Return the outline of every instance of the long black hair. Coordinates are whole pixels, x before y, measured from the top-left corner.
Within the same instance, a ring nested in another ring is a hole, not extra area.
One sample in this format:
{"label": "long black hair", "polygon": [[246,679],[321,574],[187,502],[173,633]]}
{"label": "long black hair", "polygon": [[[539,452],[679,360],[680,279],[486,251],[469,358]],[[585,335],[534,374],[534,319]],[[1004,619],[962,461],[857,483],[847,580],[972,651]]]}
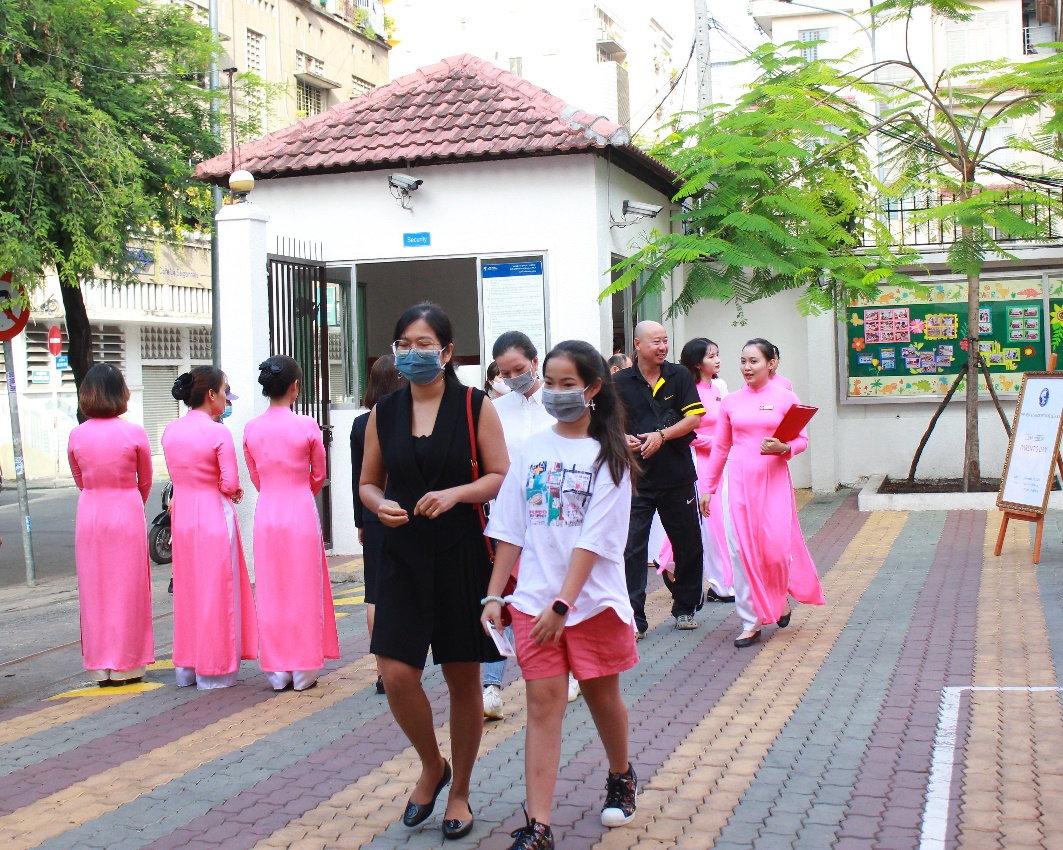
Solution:
{"label": "long black hair", "polygon": [[[453,329],[450,319],[440,306],[430,301],[423,301],[407,309],[400,317],[395,327],[392,339],[398,340],[409,326],[415,322],[422,319],[430,326],[437,337],[443,349],[453,344]],[[454,366],[453,355],[444,368],[445,377],[458,380]]]}
{"label": "long black hair", "polygon": [[696,382],[701,381],[703,377],[701,370],[701,365],[710,347],[716,347],[719,351],[719,346],[713,341],[707,338],[701,337],[692,339],[684,345],[680,355],[680,364],[688,369]]}
{"label": "long black hair", "polygon": [[559,343],[548,353],[543,363],[544,375],[548,362],[559,355],[572,361],[578,374],[588,388],[596,381],[601,381],[601,388],[594,398],[594,407],[591,413],[588,434],[599,442],[600,449],[596,462],[598,469],[605,463],[615,483],[619,484],[625,471],[634,472],[637,467],[633,456],[627,445],[624,408],[620,401],[607,363],[598,351],[589,343],[579,340],[567,340]]}

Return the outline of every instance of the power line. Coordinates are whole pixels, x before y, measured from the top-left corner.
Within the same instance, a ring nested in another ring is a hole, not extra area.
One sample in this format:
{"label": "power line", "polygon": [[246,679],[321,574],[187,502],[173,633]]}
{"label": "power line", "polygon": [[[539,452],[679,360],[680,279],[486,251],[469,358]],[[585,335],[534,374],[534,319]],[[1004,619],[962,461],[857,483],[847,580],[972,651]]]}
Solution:
{"label": "power line", "polygon": [[696,47],[696,37],[692,43],[690,52],[687,61],[659,103],[649,114],[640,126],[632,133],[632,137],[637,135],[664,104],[674,91],[683,77],[694,55]]}

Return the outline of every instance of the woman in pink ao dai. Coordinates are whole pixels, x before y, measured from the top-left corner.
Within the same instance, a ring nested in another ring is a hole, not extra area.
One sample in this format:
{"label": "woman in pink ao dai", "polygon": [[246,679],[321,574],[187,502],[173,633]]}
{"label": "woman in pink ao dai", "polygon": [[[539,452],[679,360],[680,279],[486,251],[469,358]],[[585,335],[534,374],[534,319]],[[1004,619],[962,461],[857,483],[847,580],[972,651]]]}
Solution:
{"label": "woman in pink ao dai", "polygon": [[[718,376],[720,368],[719,347],[712,340],[702,337],[692,339],[685,344],[680,355],[680,363],[691,371],[696,383],[696,388],[705,410],[691,446],[696,466],[699,493],[706,493],[707,476],[717,422],[723,399],[728,393],[727,384]],[[704,558],[703,577],[709,586],[705,592],[706,601],[733,602],[733,580],[722,510],[714,510],[702,527]],[[659,555],[659,573],[665,573],[665,582],[669,584],[674,567],[674,555],[670,540],[666,538]],[[726,491],[715,494],[710,507],[717,508],[726,505]]]}
{"label": "woman in pink ao dai", "polygon": [[251,480],[259,492],[253,533],[260,640],[260,666],[275,691],[291,686],[300,691],[314,686],[326,659],[339,658],[337,630],[320,524],[314,499],[326,479],[326,456],[319,425],[312,417],[295,414],[291,408],[298,396],[303,376],[300,365],[291,357],[276,355],[262,362],[258,379],[271,403],[266,412],[247,423],[244,433],[244,452]]}
{"label": "woman in pink ao dai", "polygon": [[808,448],[806,431],[787,444],[772,436],[789,408],[800,401],[796,395],[769,377],[775,361],[773,345],[765,340],[753,339],[742,350],[741,370],[746,385],[723,399],[707,473],[706,491],[700,498],[701,511],[708,517],[717,507],[711,497],[721,486],[721,478],[726,474],[727,502],[724,512],[734,580],[736,610],[742,620],[743,632],[734,642],[738,648],[749,646],[759,640],[762,623],[777,623],[781,629],[789,624],[791,612],[787,595],[805,604],[825,604],[818,576],[800,529],[788,459]]}
{"label": "woman in pink ao dai", "polygon": [[178,377],[171,394],[190,408],[185,416],[168,424],[162,438],[167,467],[174,485],[172,520],[174,631],[173,659],[178,687],[196,685],[201,690],[228,687],[237,683],[241,659],[257,658],[258,637],[254,603],[233,504],[242,499],[235,448],[229,428],[214,420],[225,412],[228,382],[223,371],[209,366],[198,366]]}
{"label": "woman in pink ao dai", "polygon": [[79,390],[80,409],[89,419],[72,430],[68,443],[68,460],[76,485],[82,492],[78,502],[75,532],[75,553],[79,595],[84,666],[100,686],[138,681],[154,658],[150,573],[143,508],[153,483],[150,446],[144,428],[119,418],[126,410],[130,394],[120,370],[109,364],[97,364],[88,371]]}

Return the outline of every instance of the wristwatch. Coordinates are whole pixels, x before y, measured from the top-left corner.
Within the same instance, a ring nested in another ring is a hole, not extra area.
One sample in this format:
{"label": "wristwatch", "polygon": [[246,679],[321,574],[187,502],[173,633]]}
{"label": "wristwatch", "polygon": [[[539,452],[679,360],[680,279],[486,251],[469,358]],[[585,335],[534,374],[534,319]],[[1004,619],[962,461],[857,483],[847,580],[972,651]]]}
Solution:
{"label": "wristwatch", "polygon": [[564,600],[556,599],[551,606],[551,610],[559,616],[565,616],[570,611],[570,607]]}

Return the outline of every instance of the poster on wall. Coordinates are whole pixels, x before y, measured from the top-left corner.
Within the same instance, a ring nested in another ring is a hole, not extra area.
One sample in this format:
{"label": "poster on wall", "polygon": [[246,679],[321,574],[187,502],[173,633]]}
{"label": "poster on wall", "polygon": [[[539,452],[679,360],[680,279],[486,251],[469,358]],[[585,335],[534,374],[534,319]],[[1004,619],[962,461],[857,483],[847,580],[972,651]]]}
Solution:
{"label": "poster on wall", "polygon": [[[845,312],[845,384],[848,398],[885,400],[944,396],[966,362],[968,341],[967,282],[953,281],[923,287],[921,292],[897,286],[882,287],[875,299],[851,303]],[[978,348],[989,368],[996,392],[1018,394],[1024,372],[1045,369],[1047,352],[1045,329],[1048,318],[1044,313],[1044,289],[1041,277],[982,280],[979,293]],[[1063,289],[1061,285],[1059,345],[1063,348]],[[1057,342],[1053,315],[1053,343]]]}
{"label": "poster on wall", "polygon": [[1012,438],[1009,445],[997,504],[1000,508],[1041,515],[1046,511],[1063,424],[1063,375],[1050,372],[1028,373],[1024,378],[1014,421]]}
{"label": "poster on wall", "polygon": [[490,351],[495,340],[504,332],[518,330],[527,334],[543,358],[547,350],[546,311],[543,266],[542,260],[513,262],[485,262],[481,263],[483,328],[482,338],[485,351],[484,366],[491,361]]}

